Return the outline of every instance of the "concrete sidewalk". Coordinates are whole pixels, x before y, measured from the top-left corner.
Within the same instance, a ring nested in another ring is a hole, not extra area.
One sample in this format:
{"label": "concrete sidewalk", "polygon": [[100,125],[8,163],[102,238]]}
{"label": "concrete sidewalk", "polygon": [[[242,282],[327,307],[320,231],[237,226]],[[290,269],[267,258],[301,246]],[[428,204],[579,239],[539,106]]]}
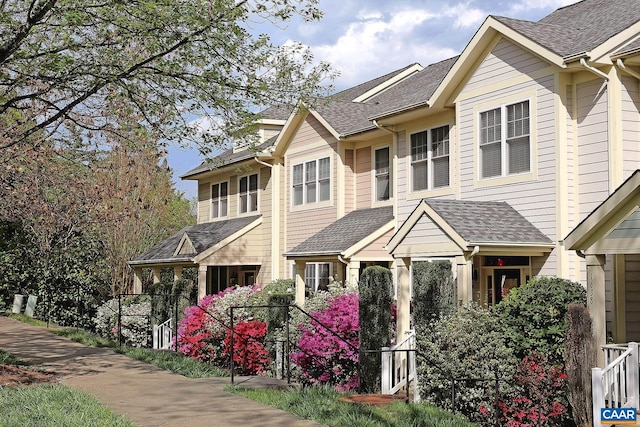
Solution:
{"label": "concrete sidewalk", "polygon": [[23,360],[28,360],[38,368],[57,373],[60,377],[60,383],[89,393],[116,412],[126,416],[139,427],[168,426],[263,426],[319,427],[319,424],[223,391],[223,387],[230,383],[230,378],[191,379],[165,371],[144,363],[136,361],[107,349],[88,347],[56,335],[42,327],[31,326],[0,315],[0,348]]}

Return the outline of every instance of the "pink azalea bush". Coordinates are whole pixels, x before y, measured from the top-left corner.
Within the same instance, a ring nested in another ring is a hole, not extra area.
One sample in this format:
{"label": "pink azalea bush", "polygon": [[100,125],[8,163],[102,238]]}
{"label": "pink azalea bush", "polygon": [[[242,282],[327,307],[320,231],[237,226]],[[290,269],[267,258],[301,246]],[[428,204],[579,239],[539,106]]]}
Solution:
{"label": "pink azalea bush", "polygon": [[[237,306],[251,305],[251,301],[261,289],[256,287],[231,287],[218,294],[205,296],[196,306],[186,308],[184,312],[185,316],[179,323],[176,341],[178,351],[197,360],[204,361],[222,367],[229,365],[229,351],[225,345],[225,339],[228,334],[230,326],[230,307]],[[242,322],[252,320],[252,312],[247,309],[234,309],[234,326]],[[261,354],[256,356],[261,360]]]}
{"label": "pink azalea bush", "polygon": [[[319,384],[335,386],[338,391],[344,391],[355,390],[358,385],[358,377],[357,373],[358,363],[359,331],[358,296],[357,292],[336,296],[329,300],[329,304],[327,308],[311,313],[318,322],[312,321],[307,325],[299,324],[301,335],[297,345],[300,351],[291,354],[291,361],[300,368],[302,381],[307,384]],[[324,325],[345,340],[344,341],[337,337],[320,324]]]}

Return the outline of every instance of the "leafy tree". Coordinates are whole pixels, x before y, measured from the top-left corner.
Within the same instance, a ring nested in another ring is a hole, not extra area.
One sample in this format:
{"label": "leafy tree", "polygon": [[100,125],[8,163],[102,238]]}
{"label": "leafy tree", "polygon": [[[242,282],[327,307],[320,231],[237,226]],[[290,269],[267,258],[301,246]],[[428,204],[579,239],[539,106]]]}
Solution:
{"label": "leafy tree", "polygon": [[[43,139],[56,135],[59,143],[69,143],[69,133],[80,129],[84,144],[107,132],[118,133],[122,130],[108,117],[109,103],[117,102],[124,111],[143,118],[140,124],[158,140],[177,141],[194,140],[204,154],[230,138],[241,138],[251,133],[257,107],[276,104],[292,106],[299,100],[310,102],[322,89],[323,80],[332,74],[326,63],[312,67],[313,55],[299,43],[276,47],[265,34],[256,35],[255,29],[265,23],[285,26],[295,15],[309,22],[321,18],[317,0],[131,0],[80,1],[76,0],[5,0],[0,3],[0,120],[8,124],[0,128],[0,149],[27,142],[36,135]],[[212,131],[204,132],[188,123],[202,117],[216,118],[208,122]]]}

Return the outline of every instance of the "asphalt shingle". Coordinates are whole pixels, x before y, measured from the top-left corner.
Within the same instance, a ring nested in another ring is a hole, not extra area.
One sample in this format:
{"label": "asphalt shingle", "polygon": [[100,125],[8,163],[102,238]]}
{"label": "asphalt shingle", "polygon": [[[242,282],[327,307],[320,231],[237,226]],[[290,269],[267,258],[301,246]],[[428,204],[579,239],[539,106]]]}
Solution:
{"label": "asphalt shingle", "polygon": [[286,253],[287,256],[324,255],[337,255],[351,247],[376,231],[389,222],[393,220],[393,206],[386,206],[384,207],[358,210],[350,212]]}

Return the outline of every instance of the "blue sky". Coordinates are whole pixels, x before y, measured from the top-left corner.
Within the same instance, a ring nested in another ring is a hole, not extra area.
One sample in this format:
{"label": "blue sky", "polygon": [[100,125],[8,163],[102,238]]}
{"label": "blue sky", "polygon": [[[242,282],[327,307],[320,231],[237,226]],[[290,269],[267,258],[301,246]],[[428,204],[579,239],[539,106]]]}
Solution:
{"label": "blue sky", "polygon": [[[576,2],[575,0],[522,0],[516,1],[492,0],[320,0],[319,4],[325,15],[321,21],[308,24],[297,21],[281,28],[260,26],[259,30],[269,33],[274,43],[283,44],[289,41],[299,41],[310,47],[318,60],[328,61],[341,73],[334,83],[336,90],[347,88],[415,62],[425,66],[456,55],[461,52],[488,15],[494,15],[536,21],[558,8]],[[196,197],[198,184],[194,181],[182,181],[178,177],[202,162],[204,158],[194,149],[181,148],[176,145],[169,147],[168,162],[173,171],[177,189],[184,192],[187,197]]]}

